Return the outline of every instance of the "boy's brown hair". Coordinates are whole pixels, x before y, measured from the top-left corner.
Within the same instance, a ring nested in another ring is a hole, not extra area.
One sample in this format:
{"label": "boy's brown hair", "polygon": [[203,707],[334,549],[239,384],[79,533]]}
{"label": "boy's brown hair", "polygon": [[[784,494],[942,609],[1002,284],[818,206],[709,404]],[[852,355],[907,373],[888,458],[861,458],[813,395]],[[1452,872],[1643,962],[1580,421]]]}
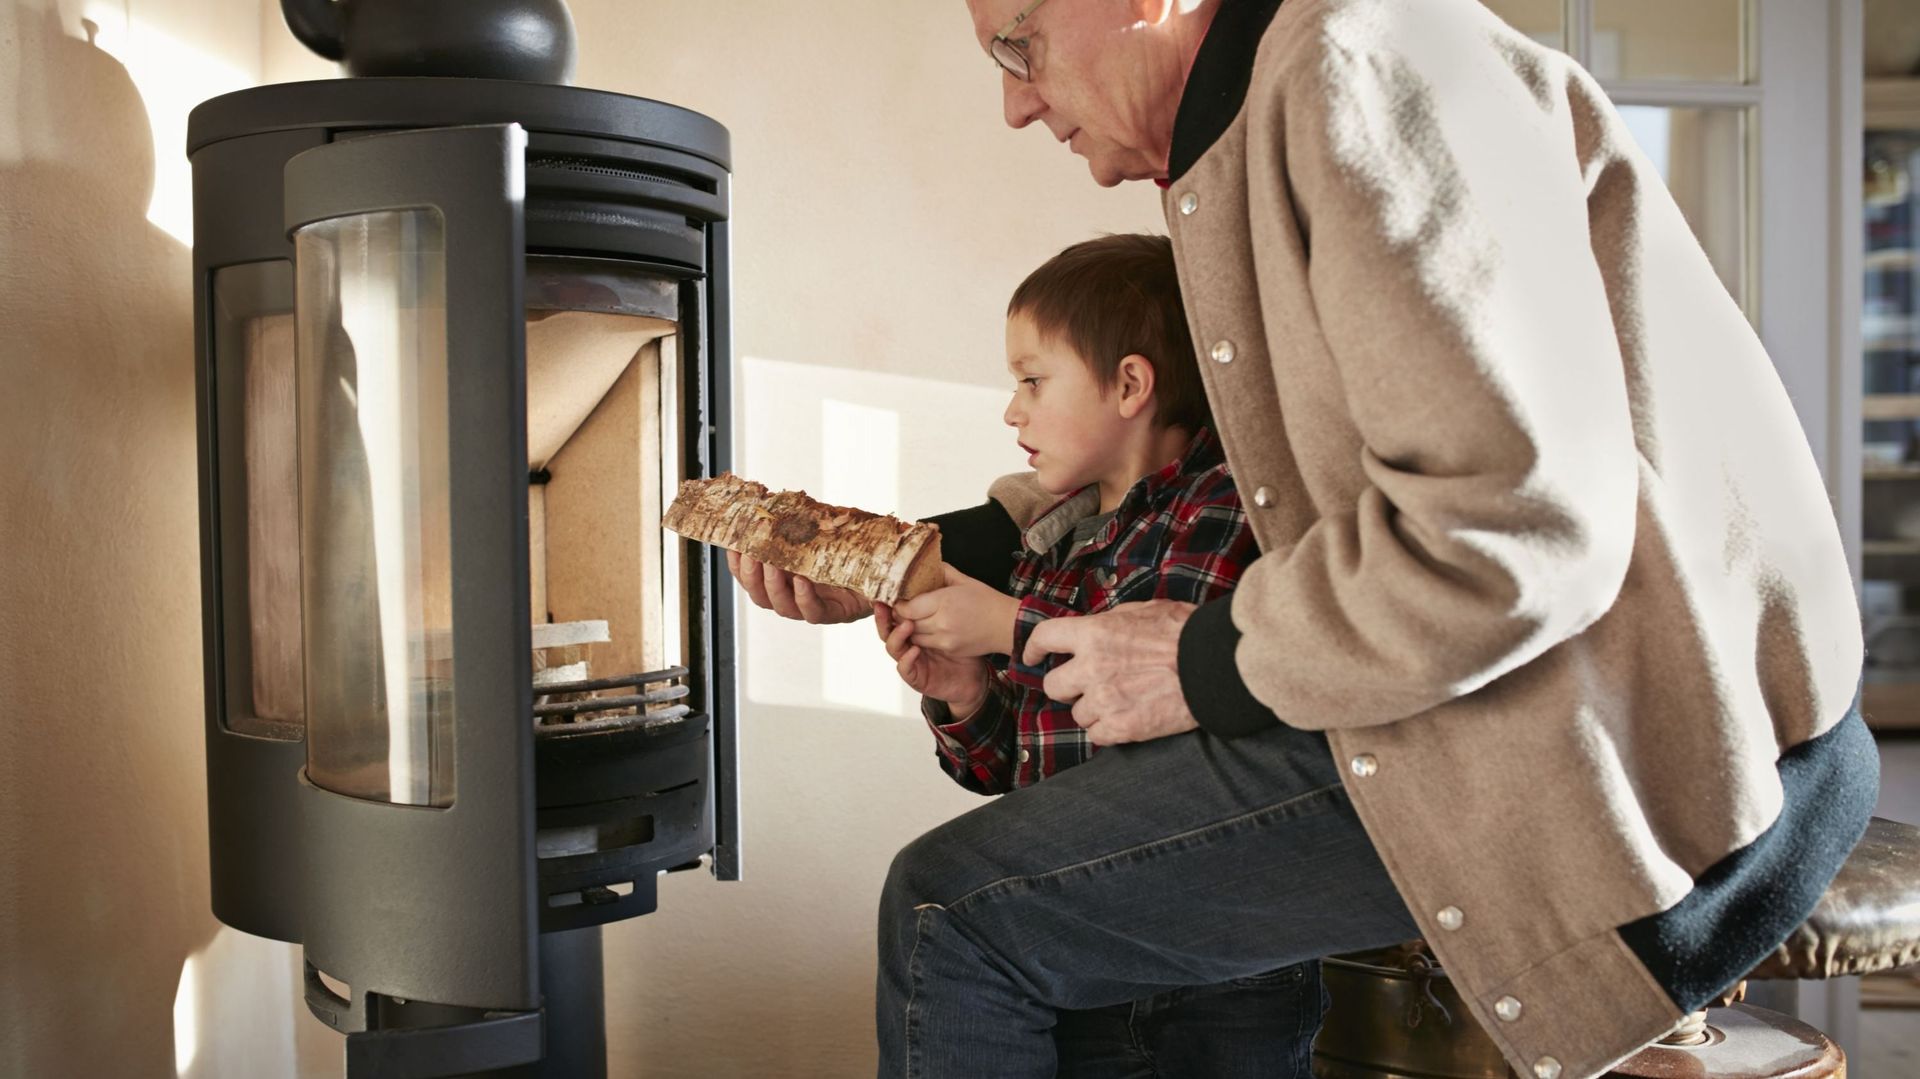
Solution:
{"label": "boy's brown hair", "polygon": [[1212,422],[1182,303],[1170,239],[1142,234],[1114,234],[1074,244],[1047,261],[1021,283],[1009,303],[1007,316],[1026,315],[1043,335],[1064,340],[1090,367],[1103,393],[1115,385],[1120,361],[1133,353],[1149,358],[1155,370],[1156,423],[1194,431]]}

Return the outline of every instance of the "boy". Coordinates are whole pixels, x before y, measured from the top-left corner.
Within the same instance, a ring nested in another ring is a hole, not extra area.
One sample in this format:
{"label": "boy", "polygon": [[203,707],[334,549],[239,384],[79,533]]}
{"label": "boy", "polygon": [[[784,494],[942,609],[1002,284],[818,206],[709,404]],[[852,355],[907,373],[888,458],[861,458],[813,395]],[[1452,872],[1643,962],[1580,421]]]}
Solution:
{"label": "boy", "polygon": [[[1199,604],[1226,593],[1258,552],[1210,420],[1180,298],[1170,241],[1160,237],[1120,234],[1073,245],[1034,271],[1013,295],[1007,314],[1008,365],[1017,385],[1004,421],[1016,429],[1041,487],[1062,500],[1026,528],[1009,595],[947,567],[947,586],[896,606],[874,605],[877,628],[904,681],[921,694],[942,764],[957,782],[984,795],[1018,790],[1088,759],[1095,747],[1065,704],[1047,699],[1041,683],[1051,664],[1032,668],[1018,661],[1031,630],[1046,619],[1098,612],[1124,602],[1162,597]],[[1222,985],[1187,988],[1105,1008],[1060,1012],[1055,1032],[1061,1076],[1153,1074],[1308,1077],[1311,1039],[1322,1013],[1317,965],[1308,962]]]}

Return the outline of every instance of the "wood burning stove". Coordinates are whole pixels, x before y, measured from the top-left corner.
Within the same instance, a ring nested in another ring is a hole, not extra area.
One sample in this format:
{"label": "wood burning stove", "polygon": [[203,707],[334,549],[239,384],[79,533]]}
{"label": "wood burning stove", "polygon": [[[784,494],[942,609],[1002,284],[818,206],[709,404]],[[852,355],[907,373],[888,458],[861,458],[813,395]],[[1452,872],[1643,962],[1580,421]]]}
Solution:
{"label": "wood burning stove", "polygon": [[[739,877],[732,611],[724,568],[714,553],[661,531],[658,519],[680,480],[728,467],[728,135],[711,119],[667,104],[539,81],[571,69],[571,25],[556,0],[466,0],[450,9],[460,28],[444,49],[413,0],[288,1],[289,25],[324,54],[407,73],[262,87],[203,102],[191,115],[212,905],[229,926],[304,946],[312,1013],[346,1034],[349,1075],[605,1075],[599,926],[654,910],[659,873],[705,865],[723,881]],[[489,53],[473,44],[498,39],[539,46]],[[398,22],[369,16],[385,2],[406,6]],[[379,42],[344,40],[354,29],[381,28]]]}

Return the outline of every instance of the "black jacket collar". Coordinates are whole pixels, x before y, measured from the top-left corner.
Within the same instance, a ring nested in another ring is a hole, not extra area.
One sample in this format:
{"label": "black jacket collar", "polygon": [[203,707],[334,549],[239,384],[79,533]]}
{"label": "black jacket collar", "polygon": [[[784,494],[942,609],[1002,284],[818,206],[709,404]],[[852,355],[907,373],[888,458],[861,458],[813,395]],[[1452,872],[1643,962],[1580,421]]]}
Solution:
{"label": "black jacket collar", "polygon": [[1168,182],[1178,181],[1231,125],[1244,103],[1259,44],[1283,0],[1222,0],[1189,74],[1177,112],[1169,158]]}

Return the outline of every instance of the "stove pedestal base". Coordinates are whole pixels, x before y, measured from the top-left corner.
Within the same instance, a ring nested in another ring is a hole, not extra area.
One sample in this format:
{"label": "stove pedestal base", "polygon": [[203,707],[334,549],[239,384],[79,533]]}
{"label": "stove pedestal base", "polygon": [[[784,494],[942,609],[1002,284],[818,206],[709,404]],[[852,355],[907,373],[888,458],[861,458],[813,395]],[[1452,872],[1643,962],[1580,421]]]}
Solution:
{"label": "stove pedestal base", "polygon": [[601,926],[540,935],[540,970],[545,1029],[545,1058],[539,1062],[486,1072],[465,1079],[608,1079]]}

